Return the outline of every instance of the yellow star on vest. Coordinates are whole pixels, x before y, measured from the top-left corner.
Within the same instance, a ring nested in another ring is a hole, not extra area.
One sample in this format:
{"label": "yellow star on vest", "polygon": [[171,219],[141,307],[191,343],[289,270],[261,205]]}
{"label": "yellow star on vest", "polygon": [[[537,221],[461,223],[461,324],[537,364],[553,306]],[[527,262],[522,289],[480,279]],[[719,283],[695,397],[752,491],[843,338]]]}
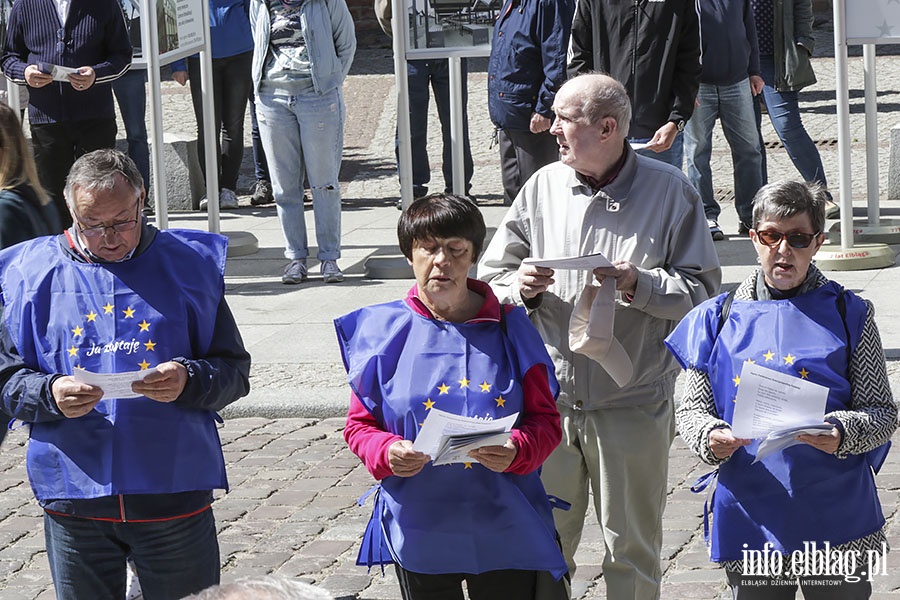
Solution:
{"label": "yellow star on vest", "polygon": [[482,392],[489,392],[491,388],[491,384],[488,384],[486,381],[479,385]]}
{"label": "yellow star on vest", "polygon": [[735,376],[733,379],[734,384],[736,387],[740,385],[740,376]]}
{"label": "yellow star on vest", "polygon": [[113,314],[114,306],[108,302],[107,304],[102,307],[104,310],[104,314]]}
{"label": "yellow star on vest", "polygon": [[76,326],[72,331],[73,335],[76,336],[80,336],[82,335],[84,330],[81,326]]}
{"label": "yellow star on vest", "polygon": [[140,363],[137,364],[141,367],[141,370],[145,370],[149,368],[150,364],[151,363],[146,362],[146,360],[144,360]]}
{"label": "yellow star on vest", "polygon": [[144,343],[145,347],[147,351],[155,351],[155,347],[156,343],[151,340],[148,340],[150,341]]}
{"label": "yellow star on vest", "polygon": [[468,390],[469,386],[470,380],[466,379],[468,378],[464,378],[458,381],[459,385],[460,383],[460,388],[467,388]]}
{"label": "yellow star on vest", "polygon": [[142,321],[142,322],[138,324],[140,329],[140,331],[149,331],[149,327],[151,325],[145,320]]}
{"label": "yellow star on vest", "polygon": [[808,379],[809,372],[804,368],[800,368],[802,369],[799,372],[799,373],[802,379]]}
{"label": "yellow star on vest", "polygon": [[88,319],[87,320],[92,322],[96,320],[97,315],[98,314],[93,311],[92,311],[84,316]]}
{"label": "yellow star on vest", "polygon": [[464,462],[464,469],[472,469],[472,463],[470,462]]}
{"label": "yellow star on vest", "polygon": [[795,357],[789,353],[788,355],[784,357],[785,364],[793,364],[796,357]]}
{"label": "yellow star on vest", "polygon": [[771,351],[769,351],[763,355],[766,361],[770,361],[774,359],[774,353]]}
{"label": "yellow star on vest", "polygon": [[124,315],[125,318],[133,318],[135,310],[129,306],[128,308],[122,311]]}
{"label": "yellow star on vest", "polygon": [[68,355],[71,356],[77,356],[78,352],[78,348],[74,346],[73,346],[68,349]]}
{"label": "yellow star on vest", "polygon": [[506,399],[502,398],[502,395],[498,396],[500,397],[495,398],[496,404],[497,402],[497,407],[504,407]]}
{"label": "yellow star on vest", "polygon": [[430,398],[425,402],[423,402],[424,407],[425,405],[426,410],[430,410],[433,406],[435,404]]}
{"label": "yellow star on vest", "polygon": [[746,362],[750,364],[756,364],[754,360],[751,358],[747,358],[745,362]]}
{"label": "yellow star on vest", "polygon": [[448,394],[450,387],[443,383],[437,388],[439,390],[439,394]]}

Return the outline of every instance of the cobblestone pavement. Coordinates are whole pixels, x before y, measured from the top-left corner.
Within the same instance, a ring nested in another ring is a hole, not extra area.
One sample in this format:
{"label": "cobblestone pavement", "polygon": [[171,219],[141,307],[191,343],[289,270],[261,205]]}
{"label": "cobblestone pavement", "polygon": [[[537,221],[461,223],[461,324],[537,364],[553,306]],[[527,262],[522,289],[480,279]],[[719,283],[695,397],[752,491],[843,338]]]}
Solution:
{"label": "cobblestone pavement", "polygon": [[[278,397],[291,404],[287,412],[302,413],[302,405],[312,397],[346,398],[330,320],[340,309],[399,297],[410,282],[363,281],[363,258],[395,247],[393,205],[398,197],[394,157],[393,65],[388,50],[361,50],[344,90],[348,116],[342,182],[347,282],[342,286],[304,285],[287,290],[277,282],[283,263],[274,207],[249,207],[252,172],[248,119],[246,125],[246,152],[239,188],[241,209],[223,215],[223,229],[239,227],[260,236],[260,252],[252,258],[229,261],[226,277],[228,297],[254,358],[251,397]],[[341,599],[398,600],[399,593],[393,572],[368,574],[353,561],[371,506],[357,507],[356,501],[372,484],[371,478],[345,446],[341,436],[343,418],[325,418],[228,418],[221,430],[232,489],[215,502],[225,581],[244,575],[276,572],[321,584]],[[24,468],[25,430],[11,432],[0,453],[0,600],[53,598],[38,509],[28,486]],[[677,439],[670,454],[669,498],[664,523],[664,599],[727,599],[721,572],[708,563],[702,532],[703,497],[692,494],[687,486],[707,470]],[[469,81],[470,134],[476,171],[473,189],[489,223],[495,225],[503,213],[496,150],[488,148],[492,128],[486,114],[484,61],[473,61]],[[805,124],[821,150],[827,172],[836,188],[837,154],[832,60],[813,59],[820,83],[800,94]],[[882,190],[886,189],[891,119],[900,102],[900,56],[879,58],[879,160]],[[594,515],[590,515],[577,559],[580,566],[573,583],[576,598],[605,599],[602,571],[603,543]],[[893,452],[878,479],[892,545],[899,548],[900,458]],[[188,90],[168,81],[162,83],[165,130],[191,134],[195,129]],[[852,59],[850,77],[854,171],[860,174],[859,149],[864,142],[861,60]],[[739,239],[718,243],[726,283],[735,284],[752,265]],[[731,197],[731,163],[720,128],[714,140],[713,168],[720,197],[727,206]],[[875,598],[900,598],[900,558],[888,555],[888,574],[874,580]],[[796,175],[769,125],[763,124],[769,146],[770,179]],[[440,144],[437,118],[433,105],[428,149],[432,159],[433,189],[440,189]],[[888,354],[900,354],[900,325],[889,319],[879,321]],[[203,227],[203,217],[195,214],[173,215],[175,223]],[[854,174],[853,196],[865,194],[864,177]],[[875,275],[863,274],[849,280],[862,290]],[[900,363],[888,364],[896,395]],[[880,307],[895,301],[893,288],[882,292]]]}

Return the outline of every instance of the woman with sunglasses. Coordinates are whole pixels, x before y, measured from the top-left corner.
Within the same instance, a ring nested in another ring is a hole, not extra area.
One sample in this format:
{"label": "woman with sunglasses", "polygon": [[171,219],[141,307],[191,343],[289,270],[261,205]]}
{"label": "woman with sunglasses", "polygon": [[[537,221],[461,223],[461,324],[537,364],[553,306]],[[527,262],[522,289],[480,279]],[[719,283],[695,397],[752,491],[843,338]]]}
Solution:
{"label": "woman with sunglasses", "polygon": [[[713,521],[708,540],[713,561],[722,564],[736,600],[794,598],[798,581],[806,599],[840,598],[844,600],[867,598],[872,594],[868,558],[886,551],[885,522],[873,481],[897,424],[898,413],[888,382],[884,355],[871,304],[831,281],[811,263],[824,240],[825,192],[818,184],[787,181],[765,185],[754,198],[752,240],[761,265],[730,294],[723,294],[694,308],[665,342],[687,372],[684,396],[675,414],[679,433],[703,462],[717,467],[717,483],[711,502]],[[742,366],[746,361],[828,387],[824,421],[832,426],[821,435],[796,435],[798,443],[754,463],[760,441],[736,438],[731,429]],[[751,559],[766,556],[765,564]]]}

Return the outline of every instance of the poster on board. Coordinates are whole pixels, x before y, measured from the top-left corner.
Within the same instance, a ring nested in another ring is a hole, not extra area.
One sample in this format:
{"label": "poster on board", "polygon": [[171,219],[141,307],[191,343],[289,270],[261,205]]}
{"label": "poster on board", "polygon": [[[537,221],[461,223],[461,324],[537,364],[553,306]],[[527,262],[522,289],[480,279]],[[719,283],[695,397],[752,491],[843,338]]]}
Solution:
{"label": "poster on board", "polygon": [[862,44],[897,43],[900,39],[900,0],[853,0],[846,3],[844,19],[848,44]]}
{"label": "poster on board", "polygon": [[[157,0],[155,4],[159,55],[159,65],[165,65],[181,57],[203,50],[204,39],[201,0]],[[141,0],[120,0],[129,29],[134,52],[134,62],[147,64],[143,54],[141,34]]]}

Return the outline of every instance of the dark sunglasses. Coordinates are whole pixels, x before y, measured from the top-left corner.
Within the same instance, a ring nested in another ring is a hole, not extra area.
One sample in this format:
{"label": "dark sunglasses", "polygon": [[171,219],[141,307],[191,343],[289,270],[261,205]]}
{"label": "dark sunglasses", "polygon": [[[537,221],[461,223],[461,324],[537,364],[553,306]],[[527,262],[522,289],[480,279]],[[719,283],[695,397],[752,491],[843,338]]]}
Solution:
{"label": "dark sunglasses", "polygon": [[795,232],[785,233],[774,230],[757,230],[756,233],[761,243],[769,247],[774,248],[779,247],[783,239],[787,239],[788,244],[793,248],[806,249],[820,233],[809,233]]}

